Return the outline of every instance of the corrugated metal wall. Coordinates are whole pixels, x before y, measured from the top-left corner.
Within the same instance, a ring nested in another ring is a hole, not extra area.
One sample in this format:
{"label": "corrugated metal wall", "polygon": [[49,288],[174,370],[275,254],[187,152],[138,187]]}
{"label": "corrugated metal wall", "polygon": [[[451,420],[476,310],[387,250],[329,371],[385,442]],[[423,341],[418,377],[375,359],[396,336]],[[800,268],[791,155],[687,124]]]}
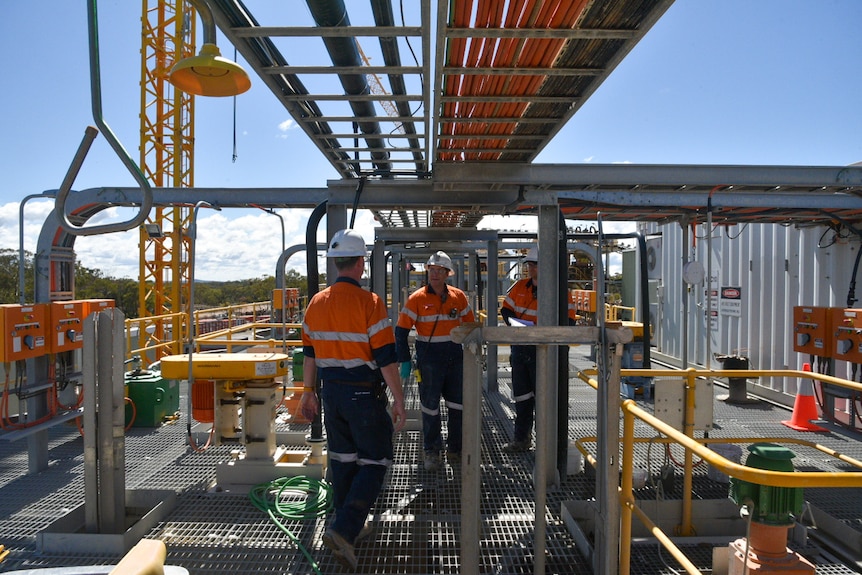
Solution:
{"label": "corrugated metal wall", "polygon": [[[714,354],[737,354],[749,357],[752,369],[800,369],[811,357],[793,351],[793,306],[846,307],[855,263],[860,244],[858,237],[838,236],[833,230],[822,227],[803,228],[766,224],[742,224],[730,226],[714,226],[711,237],[703,225],[685,228],[677,224],[662,225],[648,224],[639,227],[651,249],[646,265],[651,269],[650,294],[652,314],[658,323],[655,327],[656,351],[687,362],[688,366],[699,365],[720,369],[722,365],[713,359]],[[795,378],[775,378],[759,383],[781,393],[792,406],[798,383]],[[702,282],[691,286],[683,281],[684,262],[698,261],[707,274]],[[845,362],[836,361],[835,376],[853,379],[853,367]],[[733,294],[732,288],[738,288],[739,300],[721,296]],[[706,292],[709,286],[713,295],[711,303]],[[660,233],[661,239],[650,239]],[[686,347],[683,342],[687,331]]]}

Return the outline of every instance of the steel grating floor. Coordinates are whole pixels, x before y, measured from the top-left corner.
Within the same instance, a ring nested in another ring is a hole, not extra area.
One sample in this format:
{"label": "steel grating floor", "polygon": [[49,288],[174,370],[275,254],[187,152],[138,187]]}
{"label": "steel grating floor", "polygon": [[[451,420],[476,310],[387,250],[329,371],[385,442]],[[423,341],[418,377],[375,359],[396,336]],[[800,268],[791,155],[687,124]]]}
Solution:
{"label": "steel grating floor", "polygon": [[[285,522],[297,542],[278,528],[242,494],[214,491],[217,463],[228,458],[232,447],[219,446],[198,454],[187,447],[185,419],[157,429],[131,428],[125,437],[127,489],[168,489],[178,493],[176,507],[146,535],[166,542],[169,564],[184,566],[192,573],[273,574],[304,574],[316,572],[297,545],[305,547],[322,573],[344,573],[320,539],[329,518]],[[421,439],[419,431],[404,431],[397,437],[395,460],[383,492],[375,505],[374,536],[357,545],[358,573],[415,574],[455,574],[460,572],[460,474],[447,463],[442,473],[426,473],[421,464]],[[0,544],[11,552],[0,565],[0,571],[80,565],[116,564],[120,557],[88,553],[50,554],[37,551],[36,534],[84,500],[82,440],[74,424],[50,429],[49,469],[29,476],[26,441],[0,442]],[[487,392],[483,403],[481,572],[498,575],[534,573],[532,454],[508,455],[501,448],[511,437],[513,412],[509,398],[509,379],[502,373],[499,392]],[[594,475],[588,471],[567,477],[547,494],[546,574],[589,574],[593,570],[560,517],[562,502],[594,498]],[[779,423],[789,412],[764,401],[740,407],[716,400],[712,437],[798,437],[797,433]],[[805,499],[858,532],[862,532],[862,490],[805,489]],[[595,434],[595,391],[575,378],[569,384],[569,439]],[[637,542],[632,553],[632,574],[678,573],[676,562],[654,542]],[[862,443],[852,434],[834,429],[828,434],[817,434],[816,441],[852,457],[862,460]],[[816,450],[793,446],[797,469],[846,471]],[[697,499],[726,499],[728,484],[710,480],[706,468],[697,467],[693,491]],[[830,555],[808,547],[799,550],[817,566],[817,574],[839,574],[855,572]],[[638,444],[635,464],[655,476],[669,455],[649,444]],[[705,573],[711,571],[712,553],[710,545],[686,545],[688,555]],[[593,365],[574,347],[570,361],[577,369]],[[649,483],[637,492],[638,499],[655,499],[660,491]],[[305,427],[279,423],[279,431],[305,431]],[[414,387],[408,395],[408,407],[419,407]],[[677,481],[669,498],[680,498],[681,481]],[[640,399],[638,403],[651,410],[652,401]],[[636,431],[648,438],[646,428]]]}

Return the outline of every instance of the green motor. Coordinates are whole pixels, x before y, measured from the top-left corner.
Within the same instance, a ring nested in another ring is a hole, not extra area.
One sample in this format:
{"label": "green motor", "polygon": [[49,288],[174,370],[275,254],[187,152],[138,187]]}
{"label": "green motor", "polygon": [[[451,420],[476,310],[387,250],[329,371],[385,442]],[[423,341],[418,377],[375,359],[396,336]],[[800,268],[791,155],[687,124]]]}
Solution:
{"label": "green motor", "polygon": [[[795,521],[794,516],[801,514],[804,502],[803,489],[797,488],[766,486],[732,478],[730,484],[730,498],[740,506],[751,503],[752,520],[763,524],[777,526],[792,525]],[[771,471],[790,472],[794,471],[792,460],[796,455],[790,450],[774,443],[756,443],[751,445],[745,463],[749,467]]]}

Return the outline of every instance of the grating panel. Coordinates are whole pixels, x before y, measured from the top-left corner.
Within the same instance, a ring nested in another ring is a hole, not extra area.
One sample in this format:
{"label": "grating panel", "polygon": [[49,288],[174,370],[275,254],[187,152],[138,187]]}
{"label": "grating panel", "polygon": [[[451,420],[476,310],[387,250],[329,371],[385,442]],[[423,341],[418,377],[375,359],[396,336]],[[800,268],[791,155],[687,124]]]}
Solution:
{"label": "grating panel", "polygon": [[[177,507],[147,535],[165,541],[169,549],[168,562],[188,568],[193,573],[215,572],[312,574],[315,568],[299,547],[303,546],[322,573],[343,572],[319,539],[330,517],[284,523],[296,541],[268,520],[244,495],[211,491],[217,463],[227,458],[234,446],[218,446],[200,453],[189,450],[182,418],[176,424],[154,429],[133,429],[126,435],[127,487],[178,491]],[[390,469],[385,487],[374,508],[375,535],[358,545],[359,573],[452,574],[460,572],[460,474],[448,463],[441,473],[426,473],[421,464],[421,432],[407,431],[397,436],[394,465]],[[23,446],[0,443],[0,542],[12,551],[3,565],[4,570],[32,567],[109,564],[118,558],[80,554],[59,556],[40,554],[35,548],[35,534],[59,515],[83,501],[83,463],[81,438],[76,429],[51,430],[50,469],[32,476],[26,474],[27,458]],[[508,374],[504,369],[499,392],[487,393],[483,401],[481,514],[482,520],[480,571],[485,574],[526,574],[534,572],[533,518],[534,494],[532,487],[533,453],[510,455],[500,449],[511,437],[513,415]],[[592,573],[589,562],[581,555],[558,514],[563,501],[594,498],[596,478],[590,471],[565,477],[560,486],[547,491],[546,573]],[[714,437],[793,434],[779,423],[788,414],[769,405],[731,406],[716,402]],[[595,391],[575,378],[569,388],[569,439],[595,434]],[[852,525],[858,517],[858,490],[809,490],[805,498],[840,520]],[[674,564],[666,553],[658,554],[655,545],[639,545],[632,573],[672,573]],[[682,452],[666,453],[662,445],[639,444],[635,451],[635,464],[655,474],[671,457],[682,458]],[[698,466],[692,487],[696,499],[727,498],[727,485],[710,480],[706,466]],[[836,470],[835,462],[812,449],[793,447],[803,468]],[[860,459],[860,444],[839,435],[819,435],[819,442]],[[711,546],[686,550],[705,571],[711,565]],[[822,557],[817,559],[818,573],[850,573],[846,568]],[[635,493],[638,499],[655,499],[659,494],[655,485],[649,483]],[[682,487],[679,480],[670,496],[679,498]],[[639,436],[650,437],[650,429],[637,427]],[[292,431],[307,431],[307,426],[290,425]],[[649,410],[652,402],[639,399],[639,403]],[[574,362],[590,363],[588,358],[573,357]]]}

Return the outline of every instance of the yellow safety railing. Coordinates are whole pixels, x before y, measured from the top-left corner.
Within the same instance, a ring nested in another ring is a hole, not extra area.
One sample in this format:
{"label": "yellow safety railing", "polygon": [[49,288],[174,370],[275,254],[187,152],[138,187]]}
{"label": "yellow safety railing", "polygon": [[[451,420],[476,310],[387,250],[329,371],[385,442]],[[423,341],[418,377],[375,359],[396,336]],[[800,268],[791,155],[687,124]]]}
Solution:
{"label": "yellow safety railing", "polygon": [[[224,345],[230,352],[234,346],[246,346],[252,341],[257,345],[268,342],[276,342],[280,345],[287,346],[301,345],[301,341],[276,339],[262,340],[236,340],[232,338],[234,334],[265,328],[294,328],[302,326],[292,323],[269,323],[269,314],[271,310],[271,302],[254,302],[248,303],[194,311],[195,350],[200,351],[202,341],[209,345]],[[129,319],[125,321],[127,359],[137,356],[146,358],[146,362],[155,361],[163,356],[183,353],[189,330],[189,323],[187,314],[180,312]],[[208,321],[223,321],[227,327],[204,333],[203,324]],[[244,319],[247,323],[239,324]],[[219,338],[227,336],[225,340]]]}
{"label": "yellow safety railing", "polygon": [[126,359],[137,356],[154,360],[162,356],[181,352],[182,334],[186,329],[180,329],[180,334],[174,335],[173,330],[174,325],[185,326],[186,314],[180,312],[167,314],[129,319],[125,319],[126,347]]}
{"label": "yellow safety railing", "polygon": [[[287,339],[275,338],[257,339],[257,330],[287,329],[301,329],[302,323],[282,323],[256,322],[247,324],[239,325],[198,336],[195,341],[195,351],[200,351],[201,347],[225,347],[230,354],[234,347],[267,347],[275,350],[284,347],[297,347],[303,345],[301,339]],[[251,332],[249,339],[234,339],[233,336],[244,332]]]}
{"label": "yellow safety railing", "polygon": [[[700,571],[638,505],[633,493],[634,443],[658,442],[678,445],[685,449],[684,479],[681,523],[674,535],[689,536],[693,534],[692,511],[693,457],[696,455],[728,476],[759,485],[794,488],[817,487],[825,488],[862,487],[862,474],[855,472],[779,472],[753,468],[730,461],[707,447],[708,443],[747,443],[764,442],[797,444],[812,448],[862,470],[862,462],[813,442],[785,437],[771,438],[726,438],[694,439],[695,390],[698,378],[735,377],[793,377],[816,380],[862,392],[862,385],[843,379],[807,371],[787,370],[673,370],[623,369],[620,376],[661,377],[685,378],[685,412],[682,432],[639,407],[633,399],[622,400],[620,406],[623,416],[621,487],[619,491],[621,510],[620,551],[619,572],[623,575],[630,573],[632,529],[632,514],[637,517],[689,574],[698,575]],[[597,466],[597,461],[586,448],[584,444],[597,442],[596,436],[577,439],[575,445],[590,465]],[[635,437],[635,423],[637,419],[666,437],[653,438]],[[598,389],[598,381],[590,377],[597,374],[595,369],[581,371],[578,377],[594,388]]]}

